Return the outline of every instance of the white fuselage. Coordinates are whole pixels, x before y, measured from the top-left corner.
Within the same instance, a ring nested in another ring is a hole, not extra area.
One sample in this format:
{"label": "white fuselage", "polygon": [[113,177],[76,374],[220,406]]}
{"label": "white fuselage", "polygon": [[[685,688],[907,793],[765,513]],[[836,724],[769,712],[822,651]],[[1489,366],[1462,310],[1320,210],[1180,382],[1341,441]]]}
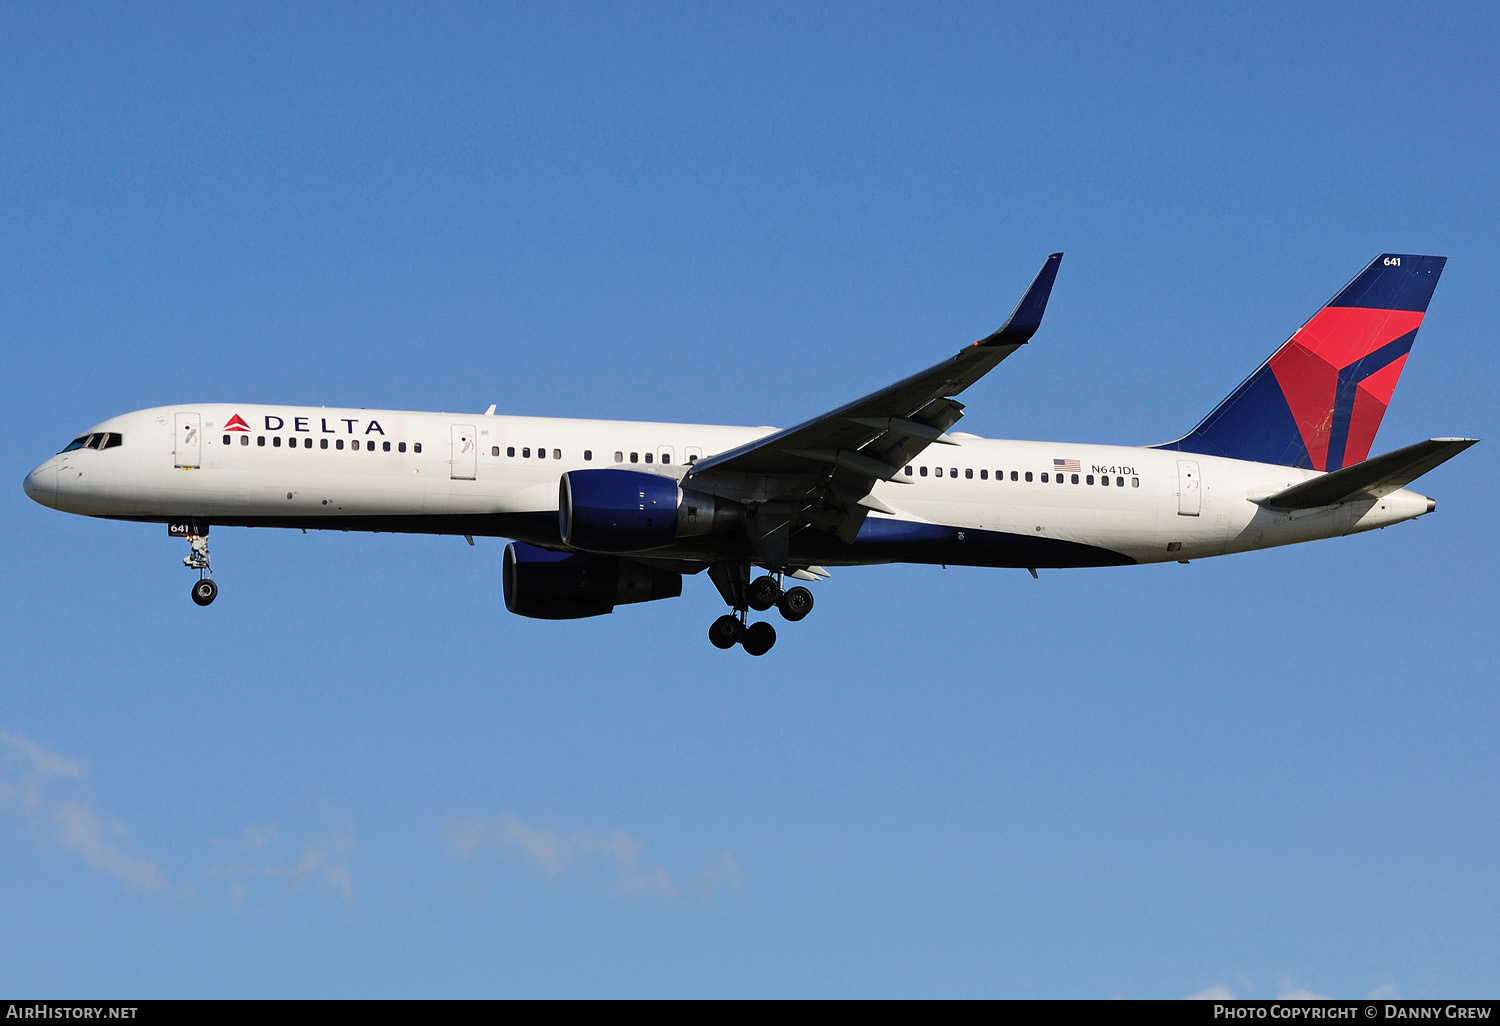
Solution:
{"label": "white fuselage", "polygon": [[[568,470],[620,468],[682,479],[692,462],[772,433],[771,428],[371,410],[201,404],[137,411],[103,422],[87,433],[119,436],[109,448],[81,447],[55,455],[27,476],[26,492],[45,505],[78,514],[159,522],[192,517],[209,524],[420,532],[509,537],[561,550],[557,526],[559,476]],[[1354,533],[1411,519],[1433,508],[1429,499],[1405,488],[1382,497],[1293,512],[1265,508],[1254,501],[1319,474],[1313,471],[1157,449],[1086,444],[993,440],[957,434],[952,445],[930,445],[894,481],[877,483],[871,495],[892,512],[871,513],[853,545],[816,531],[804,544],[803,561],[832,566],[897,561],[1033,567],[1184,560]],[[651,550],[657,558],[701,559],[717,550],[713,535]]]}

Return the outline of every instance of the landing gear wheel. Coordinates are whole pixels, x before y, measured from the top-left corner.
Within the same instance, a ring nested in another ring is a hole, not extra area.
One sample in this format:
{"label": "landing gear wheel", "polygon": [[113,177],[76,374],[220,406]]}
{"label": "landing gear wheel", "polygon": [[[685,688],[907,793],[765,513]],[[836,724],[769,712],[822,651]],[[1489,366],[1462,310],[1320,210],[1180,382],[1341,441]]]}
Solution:
{"label": "landing gear wheel", "polygon": [[793,622],[798,621],[805,617],[813,608],[814,600],[812,593],[804,587],[798,586],[787,590],[781,597],[777,604],[781,615],[787,620]]}
{"label": "landing gear wheel", "polygon": [[758,578],[749,585],[746,593],[749,606],[758,611],[766,611],[776,604],[781,594],[781,589],[773,577],[768,575]]}
{"label": "landing gear wheel", "polygon": [[216,597],[218,590],[216,583],[210,578],[204,578],[196,582],[192,589],[192,600],[200,606],[207,606],[213,602]]}
{"label": "landing gear wheel", "polygon": [[746,627],[741,644],[746,652],[753,656],[760,656],[769,651],[776,641],[776,633],[774,627],[768,622],[757,622]]}
{"label": "landing gear wheel", "polygon": [[738,618],[731,614],[726,614],[714,620],[709,630],[709,638],[712,644],[719,649],[726,650],[731,648],[740,641],[743,630],[742,626]]}

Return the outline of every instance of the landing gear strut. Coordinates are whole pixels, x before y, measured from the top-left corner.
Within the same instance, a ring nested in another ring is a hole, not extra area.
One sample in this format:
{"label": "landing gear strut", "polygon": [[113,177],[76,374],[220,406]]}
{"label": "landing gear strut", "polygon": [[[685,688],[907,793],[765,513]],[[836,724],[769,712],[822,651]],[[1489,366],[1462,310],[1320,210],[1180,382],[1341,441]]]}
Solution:
{"label": "landing gear strut", "polygon": [[769,651],[776,641],[776,629],[768,622],[748,623],[749,610],[765,611],[775,606],[786,621],[795,622],[806,616],[813,607],[813,595],[808,589],[798,586],[783,591],[780,575],[764,575],[751,582],[750,577],[751,566],[744,564],[717,564],[709,568],[709,576],[733,611],[716,619],[709,629],[709,639],[715,647],[726,650],[740,644],[748,654],[759,656]]}
{"label": "landing gear strut", "polygon": [[218,592],[217,584],[212,580],[207,537],[202,535],[189,536],[190,552],[183,560],[184,566],[200,571],[200,579],[194,584],[191,592],[193,601],[200,606],[207,606],[213,602]]}

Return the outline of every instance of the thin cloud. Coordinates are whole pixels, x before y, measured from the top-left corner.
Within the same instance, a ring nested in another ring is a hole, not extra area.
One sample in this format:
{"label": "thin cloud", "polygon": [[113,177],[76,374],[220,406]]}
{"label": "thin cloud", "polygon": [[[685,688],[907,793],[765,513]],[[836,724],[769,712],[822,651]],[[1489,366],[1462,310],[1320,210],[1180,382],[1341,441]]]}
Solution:
{"label": "thin cloud", "polygon": [[[1275,997],[1279,1000],[1305,1001],[1322,1000],[1330,1000],[1330,995],[1321,993],[1297,985],[1284,978],[1278,981]],[[1208,1000],[1221,1001],[1244,1000],[1257,1000],[1251,997],[1239,998],[1226,985],[1219,983],[1190,995],[1185,1000]],[[1370,994],[1368,998],[1387,996],[1394,996],[1395,988],[1390,985],[1383,985]]]}
{"label": "thin cloud", "polygon": [[[355,836],[352,824],[344,821],[337,824],[328,832],[304,844],[293,857],[281,857],[279,853],[281,834],[276,828],[265,826],[248,828],[236,844],[241,856],[217,867],[213,874],[229,879],[231,900],[236,906],[245,900],[254,881],[267,879],[281,881],[290,893],[296,893],[308,885],[341,895],[345,901],[353,901],[355,886],[350,858],[355,848]],[[257,861],[248,859],[252,855],[262,856]]]}
{"label": "thin cloud", "polygon": [[0,732],[0,809],[14,809],[27,829],[41,837],[44,847],[56,847],[76,857],[88,867],[112,877],[137,890],[159,890],[167,883],[154,863],[126,852],[128,831],[122,822],[97,808],[85,792],[89,777],[86,764],[15,733]]}
{"label": "thin cloud", "polygon": [[695,874],[679,879],[660,863],[650,863],[645,859],[646,843],[618,828],[603,834],[582,829],[567,834],[523,822],[514,813],[506,812],[494,817],[450,820],[443,829],[443,844],[449,855],[466,861],[493,851],[529,863],[550,879],[559,880],[571,874],[583,875],[600,868],[612,878],[615,891],[628,896],[646,895],[665,902],[686,898],[707,901],[722,889],[743,893],[743,882],[738,865],[730,851],[711,856]]}

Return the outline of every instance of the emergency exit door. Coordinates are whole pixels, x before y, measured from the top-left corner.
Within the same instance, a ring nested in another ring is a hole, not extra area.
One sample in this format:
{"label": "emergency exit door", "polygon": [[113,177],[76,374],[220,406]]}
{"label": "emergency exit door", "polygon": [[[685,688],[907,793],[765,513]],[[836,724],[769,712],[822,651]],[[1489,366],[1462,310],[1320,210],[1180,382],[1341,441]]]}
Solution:
{"label": "emergency exit door", "polygon": [[475,480],[477,471],[477,438],[475,428],[471,425],[451,425],[451,478],[457,480]]}

